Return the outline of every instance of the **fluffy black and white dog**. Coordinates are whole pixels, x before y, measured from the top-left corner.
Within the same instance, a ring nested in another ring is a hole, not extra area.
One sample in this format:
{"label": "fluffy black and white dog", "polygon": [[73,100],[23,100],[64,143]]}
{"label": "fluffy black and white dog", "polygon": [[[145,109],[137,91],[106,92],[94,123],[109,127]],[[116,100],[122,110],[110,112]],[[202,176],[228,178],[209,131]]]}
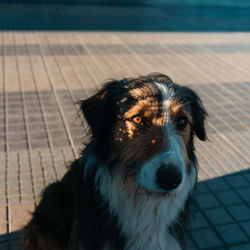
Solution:
{"label": "fluffy black and white dog", "polygon": [[197,180],[197,162],[194,152],[193,140],[195,135],[201,140],[206,140],[205,125],[206,112],[200,99],[194,91],[186,87],[177,85],[168,76],[158,73],[154,73],[137,78],[112,81],[105,84],[100,91],[88,99],[80,102],[82,112],[89,126],[91,135],[90,141],[79,158],[72,163],[68,171],[62,179],[50,185],[43,191],[41,200],[34,212],[31,220],[24,228],[25,238],[24,249],[54,249],[73,250],[77,249],[98,250],[103,249],[108,250],[126,249],[149,250],[155,249],[172,250],[185,248],[185,222],[187,215],[187,207],[193,190]]}

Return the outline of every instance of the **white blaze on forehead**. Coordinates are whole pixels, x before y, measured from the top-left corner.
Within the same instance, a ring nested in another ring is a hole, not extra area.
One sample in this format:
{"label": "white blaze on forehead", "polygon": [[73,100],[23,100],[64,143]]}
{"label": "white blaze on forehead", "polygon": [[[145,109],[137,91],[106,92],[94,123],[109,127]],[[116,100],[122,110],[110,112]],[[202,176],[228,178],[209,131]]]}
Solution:
{"label": "white blaze on forehead", "polygon": [[169,120],[170,114],[170,104],[173,99],[174,95],[175,94],[173,89],[166,86],[161,83],[155,81],[154,83],[160,91],[162,96],[162,107],[164,115],[164,123],[166,124]]}
{"label": "white blaze on forehead", "polygon": [[182,177],[182,183],[172,192],[177,192],[182,189],[185,182],[186,176],[186,154],[184,150],[185,146],[182,139],[180,135],[177,134],[174,128],[174,125],[170,119],[170,105],[174,97],[175,93],[173,89],[166,86],[158,82],[154,82],[160,91],[162,96],[162,107],[164,115],[164,122],[162,126],[164,132],[164,136],[163,141],[165,139],[168,145],[167,150],[158,154],[153,157],[142,166],[138,175],[137,178],[138,183],[146,189],[150,191],[157,192],[165,192],[165,190],[161,189],[157,183],[156,177],[156,173],[162,164],[175,166],[176,170],[178,170]]}

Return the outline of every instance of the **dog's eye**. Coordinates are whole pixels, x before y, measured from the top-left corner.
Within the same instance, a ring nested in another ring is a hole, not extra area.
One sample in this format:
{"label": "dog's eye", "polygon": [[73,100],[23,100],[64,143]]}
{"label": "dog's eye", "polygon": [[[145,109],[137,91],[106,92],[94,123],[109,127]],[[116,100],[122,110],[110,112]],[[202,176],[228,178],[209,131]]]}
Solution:
{"label": "dog's eye", "polygon": [[176,122],[177,129],[180,130],[184,129],[187,125],[188,123],[188,121],[186,117],[180,117]]}
{"label": "dog's eye", "polygon": [[143,124],[142,118],[140,116],[136,116],[131,119],[134,124],[139,125]]}

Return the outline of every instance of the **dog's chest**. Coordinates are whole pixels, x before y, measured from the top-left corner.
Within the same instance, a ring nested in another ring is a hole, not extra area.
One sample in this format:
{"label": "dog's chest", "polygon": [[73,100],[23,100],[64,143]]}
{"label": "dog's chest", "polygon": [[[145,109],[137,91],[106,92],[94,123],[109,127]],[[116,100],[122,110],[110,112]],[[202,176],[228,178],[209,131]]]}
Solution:
{"label": "dog's chest", "polygon": [[104,198],[109,204],[109,214],[117,216],[121,232],[121,234],[125,236],[125,245],[124,249],[129,250],[140,249],[151,250],[149,249],[164,250],[180,250],[181,248],[179,242],[167,231],[170,225],[175,222],[181,209],[183,208],[189,193],[193,188],[196,178],[196,171],[193,169],[190,174],[189,178],[187,178],[185,188],[176,195],[165,198],[151,196],[148,199],[142,196],[126,192],[120,188],[120,177],[116,176],[112,178],[107,174],[103,173],[99,188]]}
{"label": "dog's chest", "polygon": [[[178,242],[176,240],[168,231],[169,222],[167,218],[166,210],[169,205],[168,203],[156,203],[154,199],[153,199],[145,204],[139,202],[137,208],[133,210],[126,209],[125,212],[120,219],[121,219],[121,226],[126,236],[126,243],[124,249],[128,250],[141,249],[146,249],[167,250],[165,249],[177,250],[181,249]],[[127,223],[125,222],[126,220],[127,217]],[[152,204],[147,204],[151,202]],[[156,204],[154,207],[153,204]]]}
{"label": "dog's chest", "polygon": [[137,238],[133,237],[129,240],[128,241],[124,248],[126,250],[148,249],[165,250],[169,249],[174,250],[181,250],[181,248],[179,244],[173,236],[166,232],[164,234],[160,235],[154,235],[150,237],[149,236],[147,240],[143,234],[141,237]]}

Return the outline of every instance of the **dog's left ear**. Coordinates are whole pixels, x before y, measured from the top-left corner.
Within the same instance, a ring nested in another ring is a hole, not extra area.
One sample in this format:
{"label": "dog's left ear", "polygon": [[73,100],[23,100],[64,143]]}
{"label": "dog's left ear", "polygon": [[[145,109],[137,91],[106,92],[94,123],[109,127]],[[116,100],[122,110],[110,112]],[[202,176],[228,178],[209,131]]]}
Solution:
{"label": "dog's left ear", "polygon": [[192,90],[190,88],[184,87],[187,94],[187,99],[191,107],[192,114],[193,120],[193,125],[194,131],[196,135],[200,140],[205,141],[207,138],[205,126],[206,121],[207,113],[199,96]]}
{"label": "dog's left ear", "polygon": [[194,123],[194,129],[195,133],[200,140],[205,141],[207,138],[205,126],[207,114],[207,111],[206,111],[202,102],[199,96],[192,90],[191,89],[191,94],[192,98],[191,105],[193,115]]}

